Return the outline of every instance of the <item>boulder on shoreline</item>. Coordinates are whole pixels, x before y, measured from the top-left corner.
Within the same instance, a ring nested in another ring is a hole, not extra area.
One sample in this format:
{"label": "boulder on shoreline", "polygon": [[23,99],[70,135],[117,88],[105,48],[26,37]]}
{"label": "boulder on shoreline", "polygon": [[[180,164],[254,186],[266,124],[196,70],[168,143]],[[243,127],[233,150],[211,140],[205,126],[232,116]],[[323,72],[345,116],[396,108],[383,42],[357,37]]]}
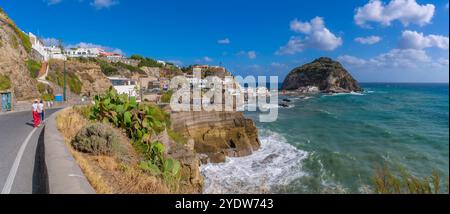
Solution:
{"label": "boulder on shoreline", "polygon": [[338,62],[326,57],[322,57],[312,62],[296,68],[291,71],[285,79],[282,86],[282,90],[291,91],[297,91],[300,93],[339,93],[360,92],[362,89],[357,82],[343,66]]}

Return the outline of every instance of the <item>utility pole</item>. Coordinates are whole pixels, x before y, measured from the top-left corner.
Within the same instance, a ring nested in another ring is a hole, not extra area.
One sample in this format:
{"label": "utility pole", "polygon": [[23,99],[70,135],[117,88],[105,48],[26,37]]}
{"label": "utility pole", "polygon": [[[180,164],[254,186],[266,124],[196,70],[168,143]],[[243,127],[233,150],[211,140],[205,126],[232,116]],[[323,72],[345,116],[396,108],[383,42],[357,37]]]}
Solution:
{"label": "utility pole", "polygon": [[63,93],[64,101],[67,102],[67,91],[66,82],[67,84],[66,78],[67,74],[66,69],[66,61],[64,61],[64,84]]}
{"label": "utility pole", "polygon": [[[64,68],[63,72],[64,76],[63,93],[63,101],[66,102],[67,100],[67,89],[66,85],[67,81],[67,77],[65,76],[67,76],[66,67],[66,61],[68,60],[64,60]],[[59,43],[58,45],[61,50],[61,53],[64,54],[64,46],[62,44],[62,40],[59,40],[58,43]]]}

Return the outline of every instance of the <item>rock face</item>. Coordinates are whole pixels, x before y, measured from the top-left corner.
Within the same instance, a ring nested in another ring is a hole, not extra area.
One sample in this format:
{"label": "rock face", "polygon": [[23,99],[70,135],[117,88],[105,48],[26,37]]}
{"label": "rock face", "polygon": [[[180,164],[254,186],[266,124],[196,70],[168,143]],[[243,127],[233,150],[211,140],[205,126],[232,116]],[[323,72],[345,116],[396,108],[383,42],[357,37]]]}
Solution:
{"label": "rock face", "polygon": [[13,21],[4,13],[0,9],[0,73],[9,77],[11,81],[12,89],[14,95],[17,100],[25,100],[38,98],[39,94],[37,88],[37,81],[31,77],[25,62],[29,57],[29,53],[25,49],[19,36],[16,32],[18,30]]}
{"label": "rock face", "polygon": [[334,61],[330,58],[322,57],[300,67],[296,68],[288,74],[282,85],[282,90],[288,90],[309,91],[310,88],[317,87],[319,92],[328,93],[334,93],[355,92],[362,91],[361,87],[359,86],[357,82],[343,66],[338,62]]}
{"label": "rock face", "polygon": [[260,147],[260,142],[258,136],[258,131],[253,121],[244,117],[241,112],[174,112],[171,114],[172,128],[176,131],[184,134],[187,139],[194,139],[194,151],[202,156],[202,163],[209,162],[216,163],[223,162],[226,156],[237,157],[249,155]]}

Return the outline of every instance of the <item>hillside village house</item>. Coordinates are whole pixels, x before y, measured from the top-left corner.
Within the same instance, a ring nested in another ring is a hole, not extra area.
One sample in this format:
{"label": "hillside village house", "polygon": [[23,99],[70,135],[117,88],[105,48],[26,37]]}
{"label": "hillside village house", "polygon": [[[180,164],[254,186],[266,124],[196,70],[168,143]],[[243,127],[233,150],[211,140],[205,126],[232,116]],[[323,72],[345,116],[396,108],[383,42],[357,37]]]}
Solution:
{"label": "hillside village house", "polygon": [[44,44],[33,34],[30,32],[28,35],[30,39],[30,41],[32,45],[33,53],[32,53],[34,58],[40,61],[48,61],[49,59],[49,55],[45,48]]}
{"label": "hillside village house", "polygon": [[52,46],[48,47],[44,47],[44,48],[48,54],[49,59],[55,59],[62,60],[66,60],[67,58],[62,52],[61,48],[55,46]]}
{"label": "hillside village house", "polygon": [[66,57],[62,52],[61,48],[54,46],[45,46],[38,38],[38,37],[30,32],[28,35],[29,35],[30,41],[32,45],[33,53],[34,58],[39,60],[40,61],[47,61],[50,59],[57,59],[64,60],[67,58]]}
{"label": "hillside village house", "polygon": [[136,80],[120,77],[108,77],[108,78],[111,82],[114,88],[117,92],[119,94],[126,94],[131,97],[138,97],[138,93],[139,89],[138,83]]}
{"label": "hillside village house", "polygon": [[95,58],[99,56],[101,52],[105,52],[102,49],[98,48],[71,48],[65,50],[64,53],[67,57],[75,58],[82,57],[91,58],[89,57]]}

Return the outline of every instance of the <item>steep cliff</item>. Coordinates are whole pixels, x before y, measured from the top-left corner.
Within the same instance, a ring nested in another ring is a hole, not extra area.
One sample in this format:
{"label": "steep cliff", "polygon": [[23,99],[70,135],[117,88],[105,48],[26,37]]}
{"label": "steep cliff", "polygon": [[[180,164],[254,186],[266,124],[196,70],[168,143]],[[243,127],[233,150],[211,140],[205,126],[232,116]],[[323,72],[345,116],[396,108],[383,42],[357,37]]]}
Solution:
{"label": "steep cliff", "polygon": [[0,9],[0,75],[8,76],[11,81],[11,86],[10,90],[12,90],[16,99],[19,100],[27,100],[39,97],[39,93],[37,89],[37,81],[31,77],[30,73],[26,65],[26,61],[28,60],[31,46],[27,35],[17,28],[16,24]]}
{"label": "steep cliff", "polygon": [[322,57],[300,67],[296,68],[290,72],[284,81],[282,87],[283,90],[298,90],[302,91],[306,88],[311,87],[317,87],[320,92],[329,93],[354,92],[360,91],[362,90],[355,79],[350,74],[339,62],[334,61],[330,58]]}
{"label": "steep cliff", "polygon": [[204,112],[174,112],[171,114],[172,128],[176,131],[184,134],[186,138],[194,140],[194,148],[197,153],[203,154],[204,158],[201,160],[204,162],[211,162],[216,163],[224,161],[226,156],[236,157],[249,155],[260,147],[260,142],[258,136],[258,131],[253,121],[244,117],[244,115],[240,112]]}

